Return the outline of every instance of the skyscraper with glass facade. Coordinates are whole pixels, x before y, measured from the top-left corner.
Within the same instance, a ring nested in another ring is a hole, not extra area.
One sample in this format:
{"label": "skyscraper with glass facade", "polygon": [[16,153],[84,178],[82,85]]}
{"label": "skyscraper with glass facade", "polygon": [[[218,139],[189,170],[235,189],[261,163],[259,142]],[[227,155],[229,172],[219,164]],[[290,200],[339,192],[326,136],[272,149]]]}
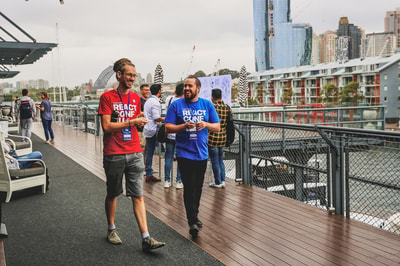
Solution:
{"label": "skyscraper with glass facade", "polygon": [[260,71],[272,69],[285,68],[302,65],[307,65],[311,63],[312,41],[312,28],[304,24],[292,24],[290,17],[290,0],[253,0],[254,33],[255,43],[255,55],[256,71]]}

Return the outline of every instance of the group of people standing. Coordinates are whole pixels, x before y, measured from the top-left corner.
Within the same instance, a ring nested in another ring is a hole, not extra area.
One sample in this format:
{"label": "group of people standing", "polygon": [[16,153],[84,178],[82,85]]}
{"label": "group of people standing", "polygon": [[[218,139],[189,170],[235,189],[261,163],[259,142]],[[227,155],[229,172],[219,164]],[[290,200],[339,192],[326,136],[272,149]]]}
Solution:
{"label": "group of people standing", "polygon": [[161,105],[159,100],[162,94],[161,85],[155,84],[149,86],[145,84],[140,87],[140,96],[130,90],[136,77],[136,67],[128,58],[122,58],[114,63],[114,70],[119,83],[117,89],[106,92],[101,96],[98,112],[104,133],[103,166],[105,171],[107,191],[105,201],[105,208],[108,225],[107,240],[113,244],[122,244],[115,222],[115,218],[117,198],[123,191],[122,179],[125,174],[126,196],[131,198],[134,212],[142,238],[142,247],[144,252],[165,246],[165,242],[158,241],[151,237],[148,228],[143,193],[143,182],[157,182],[162,180],[153,175],[152,160],[157,141],[156,134],[160,124],[165,122],[165,128],[168,135],[166,145],[165,182],[163,186],[167,188],[171,186],[171,178],[170,173],[175,155],[178,163],[176,188],[183,188],[183,197],[190,234],[194,237],[198,235],[199,229],[203,225],[198,216],[204,178],[209,156],[213,165],[215,180],[210,187],[225,187],[225,172],[222,159],[226,121],[227,108],[221,99],[221,90],[215,88],[212,93],[213,102],[199,97],[201,83],[199,79],[194,76],[190,76],[181,84],[177,85],[175,95],[167,100],[167,110],[165,118],[161,116]]}
{"label": "group of people standing", "polygon": [[47,92],[41,92],[41,104],[35,104],[33,100],[29,95],[28,89],[22,89],[22,97],[15,100],[15,115],[18,120],[19,118],[20,135],[26,137],[31,138],[31,133],[34,119],[36,118],[36,108],[40,110],[41,121],[42,123],[46,140],[46,143],[54,143],[55,139],[54,132],[52,128],[52,109],[50,100],[48,96]]}

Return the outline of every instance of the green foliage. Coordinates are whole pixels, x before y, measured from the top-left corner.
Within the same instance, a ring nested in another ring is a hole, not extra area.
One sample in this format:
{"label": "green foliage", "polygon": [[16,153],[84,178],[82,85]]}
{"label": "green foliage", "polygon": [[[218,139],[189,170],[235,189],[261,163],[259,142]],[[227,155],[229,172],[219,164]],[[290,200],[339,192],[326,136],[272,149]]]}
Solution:
{"label": "green foliage", "polygon": [[291,87],[287,88],[286,83],[283,87],[283,93],[281,98],[281,102],[284,103],[291,104],[292,102],[293,91]]}
{"label": "green foliage", "polygon": [[[48,89],[28,89],[29,95],[35,102],[39,102],[41,101],[41,97],[40,96],[42,92],[47,92],[48,95],[51,101],[54,101],[54,93],[56,97],[54,102],[59,102],[60,100],[60,88],[58,87],[52,88],[52,87]],[[66,95],[67,93],[67,101],[71,100],[73,96],[80,95],[80,91],[79,87],[74,87],[76,88],[71,90],[67,89]],[[5,99],[14,99],[17,97],[22,97],[22,89],[18,89],[18,90],[6,95],[5,94]]]}
{"label": "green foliage", "polygon": [[204,71],[200,70],[195,73],[193,75],[198,78],[199,77],[205,77],[206,75]]}
{"label": "green foliage", "polygon": [[232,79],[239,78],[239,72],[234,70],[226,69],[222,69],[218,71],[218,75],[231,75]]}
{"label": "green foliage", "polygon": [[[218,70],[217,76],[218,75],[231,75],[232,79],[239,78],[240,72],[235,70],[231,70],[226,68]],[[199,70],[193,74],[191,74],[197,77],[203,77],[216,75],[216,73],[215,72],[211,73],[208,75],[206,75],[204,71],[200,70]],[[251,73],[246,73],[249,74]]]}
{"label": "green foliage", "polygon": [[359,92],[359,82],[352,81],[347,84],[346,84],[342,90],[339,95],[339,102],[343,104],[355,106],[357,106],[359,103],[361,101],[366,97],[360,93]]}
{"label": "green foliage", "polygon": [[321,94],[318,98],[318,102],[327,103],[329,104],[338,102],[338,92],[339,90],[337,86],[332,83],[327,83],[329,84],[326,84],[321,92]]}

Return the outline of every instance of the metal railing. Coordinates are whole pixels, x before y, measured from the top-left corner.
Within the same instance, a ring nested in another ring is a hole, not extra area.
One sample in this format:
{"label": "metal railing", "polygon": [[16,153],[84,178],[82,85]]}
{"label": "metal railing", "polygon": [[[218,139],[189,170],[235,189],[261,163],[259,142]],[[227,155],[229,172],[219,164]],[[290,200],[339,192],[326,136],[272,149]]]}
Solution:
{"label": "metal railing", "polygon": [[[325,109],[321,110],[313,109],[309,112],[336,113],[337,120],[332,124],[341,126],[332,126],[326,121],[319,125],[275,122],[255,121],[255,116],[273,117],[272,112],[283,121],[296,118],[289,114],[300,110],[283,110],[253,111],[233,110],[236,116],[235,125],[237,132],[235,142],[225,150],[225,160],[226,176],[240,182],[265,189],[353,219],[400,233],[399,227],[393,226],[398,214],[400,220],[400,173],[399,169],[400,155],[400,134],[395,132],[371,130],[365,128],[384,128],[384,107],[341,108]],[[54,120],[66,127],[84,131],[98,136],[102,135],[97,108],[74,106],[53,106]],[[363,119],[364,109],[373,109],[377,119]],[[346,115],[352,113],[352,121],[346,121]],[[251,121],[237,118],[251,115]],[[158,160],[161,167],[163,158],[161,152]],[[212,179],[212,170],[206,172]],[[354,128],[349,128],[350,123]]]}
{"label": "metal railing", "polygon": [[233,145],[225,150],[225,163],[227,175],[239,182],[262,188],[330,211],[348,217],[379,227],[400,233],[400,222],[391,220],[400,219],[400,173],[399,169],[400,155],[400,134],[395,132],[334,127],[315,125],[302,125],[286,123],[275,123],[244,120],[234,120],[239,133]]}
{"label": "metal railing", "polygon": [[283,122],[301,124],[313,124],[354,128],[378,129],[385,130],[385,106],[363,106],[343,107],[321,108],[317,108],[293,106],[289,106],[275,107],[242,108],[233,108],[234,118],[244,120],[275,122]]}

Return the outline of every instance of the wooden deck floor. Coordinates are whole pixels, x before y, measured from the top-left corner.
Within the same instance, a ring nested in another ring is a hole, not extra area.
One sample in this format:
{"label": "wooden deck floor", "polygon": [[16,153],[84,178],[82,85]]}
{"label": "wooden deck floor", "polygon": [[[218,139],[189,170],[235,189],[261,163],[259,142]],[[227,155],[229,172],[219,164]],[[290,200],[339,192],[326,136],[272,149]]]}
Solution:
{"label": "wooden deck floor", "polygon": [[[400,265],[400,236],[373,227],[341,216],[331,215],[324,211],[264,190],[244,185],[238,185],[232,180],[227,180],[227,189],[215,189],[208,187],[210,176],[206,176],[204,185],[199,216],[205,226],[200,230],[199,237],[193,240],[196,244],[226,265],[384,265]],[[101,139],[68,127],[63,127],[55,125],[56,140],[55,147],[104,180],[104,174],[102,166]],[[145,183],[145,201],[147,210],[186,238],[191,239],[188,230],[183,203],[182,191],[174,188],[164,189],[162,183]],[[43,136],[41,124],[35,122],[34,131],[38,136]],[[154,160],[156,164],[154,168],[158,168],[158,160]]]}

